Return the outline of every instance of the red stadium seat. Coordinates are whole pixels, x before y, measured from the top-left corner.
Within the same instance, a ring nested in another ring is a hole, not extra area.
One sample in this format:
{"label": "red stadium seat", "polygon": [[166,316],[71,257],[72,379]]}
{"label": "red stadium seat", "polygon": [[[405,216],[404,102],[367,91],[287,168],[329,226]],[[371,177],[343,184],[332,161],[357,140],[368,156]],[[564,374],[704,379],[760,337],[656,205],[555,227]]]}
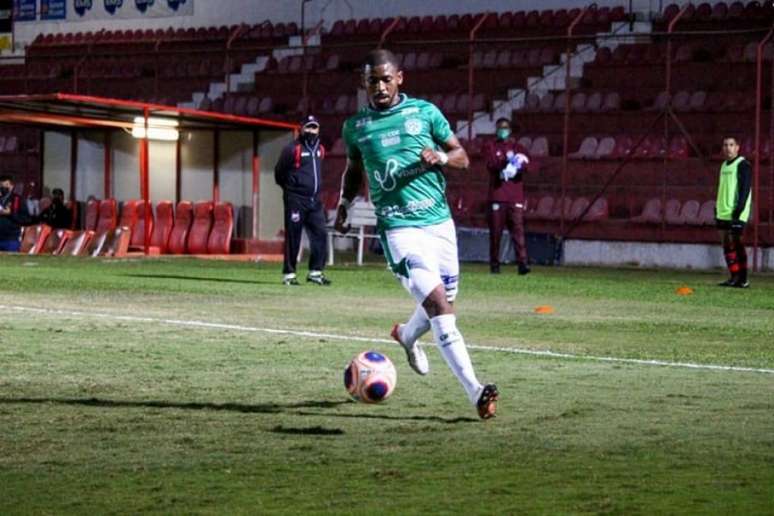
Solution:
{"label": "red stadium seat", "polygon": [[130,231],[134,232],[137,219],[137,210],[136,208],[139,201],[135,200],[127,200],[122,203],[118,225],[124,227],[128,227]]}
{"label": "red stadium seat", "polygon": [[590,204],[589,200],[585,197],[580,197],[575,199],[572,203],[569,213],[568,220],[575,221],[579,219],[580,217],[589,206]]}
{"label": "red stadium seat", "polygon": [[155,223],[151,237],[151,246],[158,248],[161,253],[166,253],[170,235],[174,224],[173,209],[172,201],[160,201],[156,207]]}
{"label": "red stadium seat", "polygon": [[98,220],[99,216],[99,201],[95,199],[91,199],[87,201],[86,206],[85,218],[84,227],[87,230],[96,230]]}
{"label": "red stadium seat", "polygon": [[[137,201],[135,209],[137,222],[131,234],[130,247],[144,247],[145,243],[146,219],[146,203],[143,201]],[[154,222],[152,210],[148,203],[148,213],[150,217],[148,221],[148,231],[152,234],[154,226]]]}
{"label": "red stadium seat", "polygon": [[534,211],[528,211],[525,215],[526,219],[548,220],[551,216],[555,202],[553,196],[543,196],[538,202]]}
{"label": "red stadium seat", "polygon": [[700,225],[711,226],[715,226],[715,200],[708,200],[703,203],[700,208],[698,218],[698,222]]}
{"label": "red stadium seat", "polygon": [[65,256],[82,256],[87,254],[89,244],[94,237],[95,233],[94,231],[85,230],[81,232],[75,232],[71,231],[66,241],[57,254]]}
{"label": "red stadium seat", "polygon": [[683,220],[683,224],[692,225],[701,225],[699,217],[700,207],[700,203],[695,200],[687,200],[682,206],[680,216]]}
{"label": "red stadium seat", "polygon": [[591,136],[583,139],[578,150],[575,152],[568,154],[569,159],[590,159],[594,157],[596,153],[599,143],[596,137]]}
{"label": "red stadium seat", "polygon": [[100,202],[99,207],[99,216],[95,231],[99,233],[107,231],[113,231],[117,226],[116,199],[105,199]]}
{"label": "red stadium seat", "polygon": [[661,198],[651,198],[646,203],[641,214],[630,219],[631,222],[641,224],[656,224],[661,223],[662,219],[661,208]]}
{"label": "red stadium seat", "polygon": [[545,136],[541,136],[534,139],[531,146],[529,155],[536,158],[541,157],[545,157],[549,156],[549,146],[547,138]]}
{"label": "red stadium seat", "polygon": [[618,111],[620,108],[621,100],[620,95],[616,92],[611,92],[606,95],[603,103],[601,107],[601,111],[603,112]]}
{"label": "red stadium seat", "polygon": [[191,254],[207,254],[207,245],[212,223],[213,204],[209,201],[202,201],[194,204],[193,209],[193,220],[187,241],[187,251]]}
{"label": "red stadium seat", "polygon": [[52,230],[50,226],[43,224],[37,224],[39,225],[25,227],[22,238],[20,253],[26,253],[32,255],[39,254],[43,247]]}
{"label": "red stadium seat", "polygon": [[589,210],[583,220],[586,222],[592,222],[602,220],[606,220],[609,216],[609,208],[608,203],[606,198],[603,197],[596,199],[589,209]]}
{"label": "red stadium seat", "polygon": [[209,236],[207,244],[207,252],[210,254],[229,254],[234,223],[233,218],[233,206],[229,203],[219,203],[215,205],[213,212],[213,224]]}
{"label": "red stadium seat", "polygon": [[670,199],[665,203],[664,214],[664,219],[667,224],[674,225],[681,225],[684,223],[684,219],[681,213],[681,202],[676,199]]}
{"label": "red stadium seat", "polygon": [[608,136],[601,139],[596,149],[594,154],[593,159],[605,159],[611,157],[615,149],[616,145],[616,140],[612,137]]}
{"label": "red stadium seat", "polygon": [[592,92],[587,98],[585,108],[584,108],[586,112],[596,113],[601,111],[603,98],[601,92]]}
{"label": "red stadium seat", "polygon": [[168,241],[168,251],[172,254],[186,254],[186,243],[193,218],[193,204],[189,201],[181,201],[177,206],[175,212],[174,225],[170,233]]}
{"label": "red stadium seat", "polygon": [[669,159],[687,159],[689,155],[689,147],[688,143],[686,139],[683,135],[677,135],[673,137],[669,147],[668,154]]}

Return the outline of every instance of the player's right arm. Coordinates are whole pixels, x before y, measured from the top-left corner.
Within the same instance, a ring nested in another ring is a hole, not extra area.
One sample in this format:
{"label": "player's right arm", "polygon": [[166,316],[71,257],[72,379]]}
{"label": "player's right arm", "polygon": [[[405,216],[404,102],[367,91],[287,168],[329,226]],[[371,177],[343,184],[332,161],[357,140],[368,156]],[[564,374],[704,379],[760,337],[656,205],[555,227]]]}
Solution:
{"label": "player's right arm", "polygon": [[354,199],[360,190],[362,184],[364,173],[364,166],[361,158],[348,157],[346,167],[342,177],[342,184],[340,198],[335,225],[335,229],[339,232],[343,234],[348,232],[350,228],[346,223],[348,215],[348,209]]}

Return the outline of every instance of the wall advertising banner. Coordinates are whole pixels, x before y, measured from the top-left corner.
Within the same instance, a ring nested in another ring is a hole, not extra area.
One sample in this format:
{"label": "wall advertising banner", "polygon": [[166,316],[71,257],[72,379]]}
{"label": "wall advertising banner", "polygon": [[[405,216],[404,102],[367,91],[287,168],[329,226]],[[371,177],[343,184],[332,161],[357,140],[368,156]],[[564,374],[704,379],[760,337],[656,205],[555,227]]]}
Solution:
{"label": "wall advertising banner", "polygon": [[185,15],[193,15],[193,6],[194,0],[66,0],[72,5],[67,20],[74,21],[104,20],[117,19],[133,19],[167,17]]}
{"label": "wall advertising banner", "polygon": [[36,20],[37,12],[37,0],[13,0],[13,17],[15,22],[32,21]]}
{"label": "wall advertising banner", "polygon": [[67,15],[67,4],[68,0],[40,0],[40,20],[65,20]]}

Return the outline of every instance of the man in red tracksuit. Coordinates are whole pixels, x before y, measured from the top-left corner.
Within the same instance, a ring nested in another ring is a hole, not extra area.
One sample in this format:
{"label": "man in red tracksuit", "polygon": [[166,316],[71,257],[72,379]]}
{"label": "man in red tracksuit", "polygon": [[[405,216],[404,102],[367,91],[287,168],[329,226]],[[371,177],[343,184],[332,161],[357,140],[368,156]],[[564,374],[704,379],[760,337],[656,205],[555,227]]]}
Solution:
{"label": "man in red tracksuit", "polygon": [[527,151],[511,137],[511,121],[501,117],[496,123],[496,140],[485,145],[483,152],[490,178],[488,196],[488,217],[490,237],[490,271],[495,274],[500,272],[499,254],[501,237],[504,227],[508,228],[514,247],[519,274],[524,275],[530,272],[525,241],[524,218],[525,199],[523,188],[523,176],[529,162]]}

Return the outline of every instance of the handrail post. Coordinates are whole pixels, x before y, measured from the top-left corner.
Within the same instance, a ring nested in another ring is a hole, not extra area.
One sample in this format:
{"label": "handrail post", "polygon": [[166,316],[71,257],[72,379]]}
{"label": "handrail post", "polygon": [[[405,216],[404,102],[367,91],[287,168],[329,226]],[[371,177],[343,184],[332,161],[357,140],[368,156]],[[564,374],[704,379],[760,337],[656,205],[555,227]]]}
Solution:
{"label": "handrail post", "polygon": [[382,48],[387,37],[393,30],[397,25],[402,18],[403,17],[396,17],[384,31],[381,36],[379,41],[378,48],[380,49]]}
{"label": "handrail post", "polygon": [[[767,42],[771,39],[774,32],[774,26],[773,26],[766,35],[759,43],[757,47],[756,62],[756,93],[754,151],[753,180],[753,189],[752,194],[753,202],[759,202],[760,166],[761,140],[761,119],[763,107],[762,89],[763,87],[763,58],[764,48]],[[759,227],[759,211],[753,203],[753,271],[756,272],[758,268],[758,249]]]}
{"label": "handrail post", "polygon": [[473,107],[472,105],[474,84],[474,41],[478,30],[491,13],[483,13],[475,25],[471,30],[469,34],[469,49],[468,72],[468,125],[467,129],[468,135],[467,139],[469,143],[472,139]]}
{"label": "handrail post", "polygon": [[691,5],[690,3],[686,3],[669,23],[667,31],[666,74],[666,91],[669,98],[669,102],[671,105],[671,80],[672,58],[672,37],[671,35],[675,26],[679,20]]}
{"label": "handrail post", "polygon": [[560,233],[564,234],[565,215],[564,212],[566,192],[566,185],[568,169],[568,157],[570,109],[571,109],[570,86],[571,60],[571,40],[574,30],[577,25],[591,8],[596,7],[595,3],[585,7],[572,21],[567,30],[566,39],[565,86],[565,105],[563,135],[563,150],[561,180],[560,219]]}
{"label": "handrail post", "polygon": [[232,34],[230,34],[227,40],[225,48],[225,55],[226,79],[226,92],[230,94],[230,83],[229,76],[231,68],[231,55],[230,51],[234,40],[240,35],[246,24],[241,24],[235,28]]}

